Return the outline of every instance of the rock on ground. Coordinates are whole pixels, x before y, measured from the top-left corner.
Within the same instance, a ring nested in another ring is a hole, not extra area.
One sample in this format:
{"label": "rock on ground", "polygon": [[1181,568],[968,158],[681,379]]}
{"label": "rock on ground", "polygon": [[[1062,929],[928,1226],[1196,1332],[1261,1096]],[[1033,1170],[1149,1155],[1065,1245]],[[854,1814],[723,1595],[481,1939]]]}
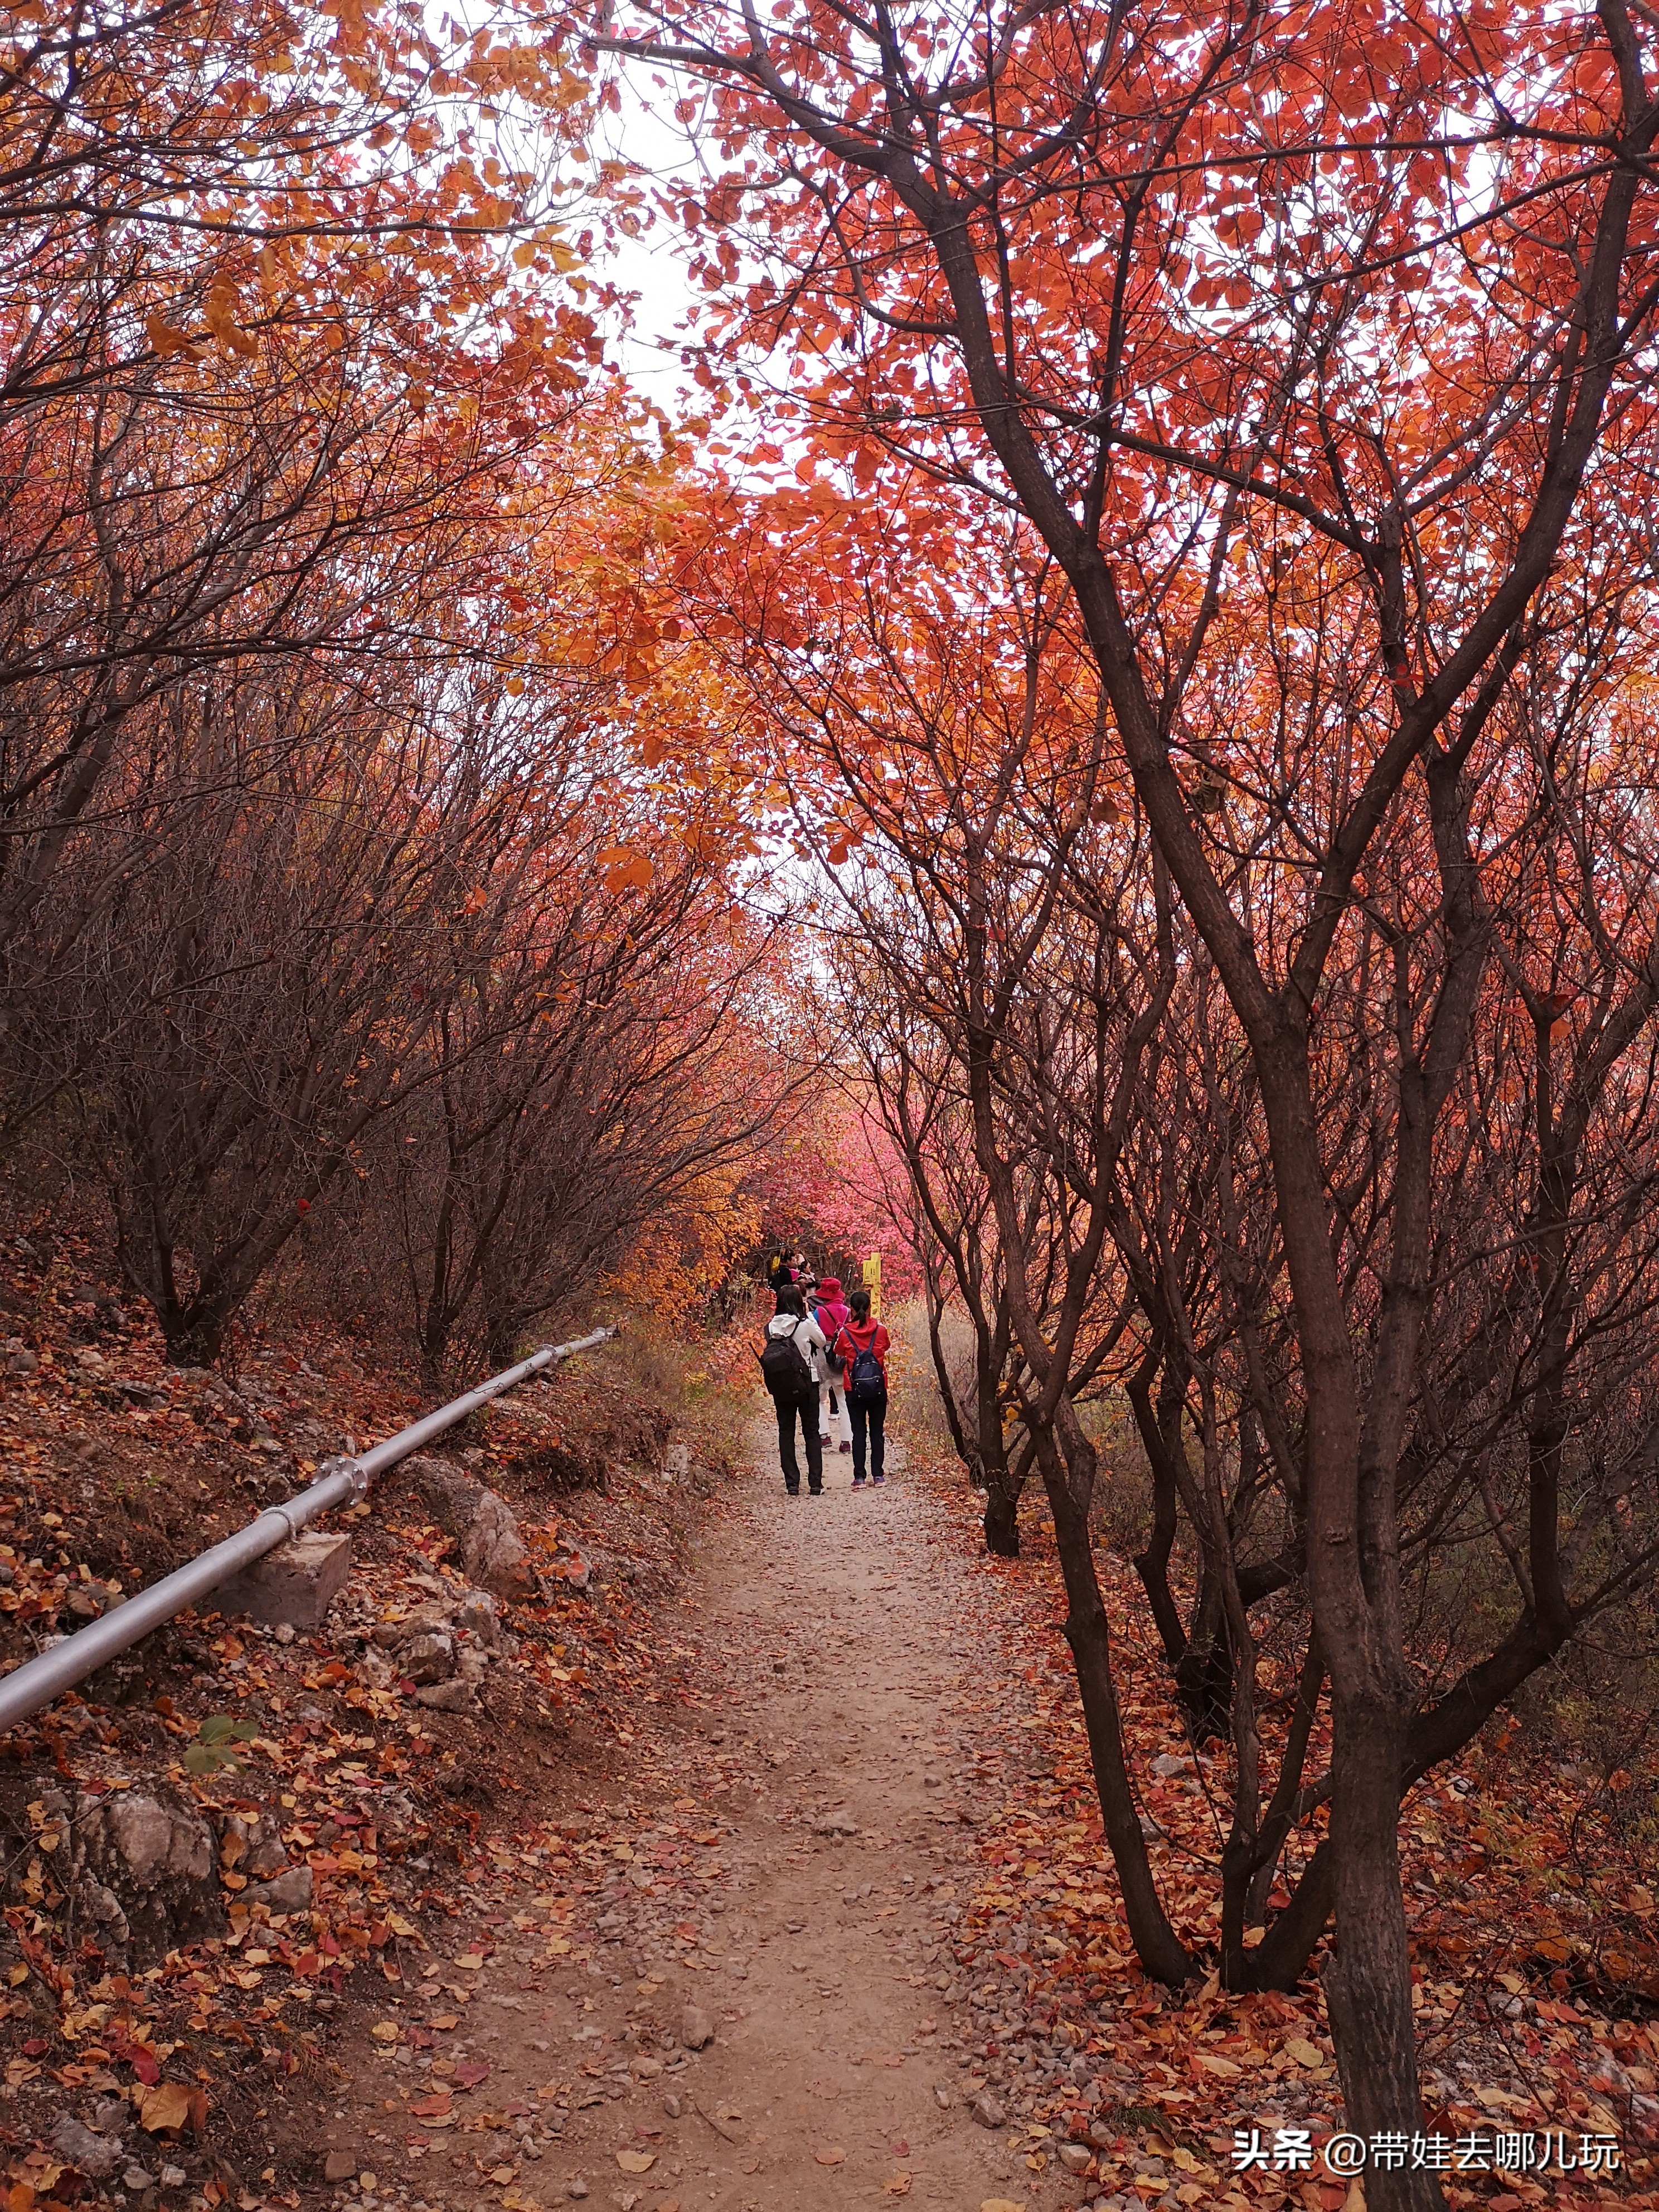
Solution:
{"label": "rock on ground", "polygon": [[535,1585],[529,1554],[511,1509],[499,1494],[472,1480],[448,1462],[429,1455],[416,1455],[404,1463],[404,1478],[414,1487],[443,1527],[460,1541],[463,1568],[471,1583],[495,1596],[512,1600],[527,1595]]}
{"label": "rock on ground", "polygon": [[70,1834],[69,1886],[82,1897],[107,1940],[126,1952],[132,1966],[155,1965],[172,1948],[224,1934],[226,1926],[218,1878],[218,1848],[212,1831],[196,1807],[178,1793],[158,1783],[149,1789],[78,1798]]}
{"label": "rock on ground", "polygon": [[88,2179],[105,2180],[125,2162],[125,2154],[118,2136],[94,2133],[70,2112],[62,2115],[51,2137],[53,2150]]}

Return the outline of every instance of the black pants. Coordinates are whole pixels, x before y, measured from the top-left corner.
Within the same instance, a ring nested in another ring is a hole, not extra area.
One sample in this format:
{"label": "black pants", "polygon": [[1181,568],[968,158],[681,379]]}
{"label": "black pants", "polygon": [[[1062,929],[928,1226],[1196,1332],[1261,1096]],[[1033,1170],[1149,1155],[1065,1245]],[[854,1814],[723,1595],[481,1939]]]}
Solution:
{"label": "black pants", "polygon": [[815,1385],[810,1396],[799,1400],[781,1398],[775,1401],[778,1426],[780,1462],[787,1491],[792,1495],[799,1492],[800,1478],[795,1448],[794,1429],[799,1419],[805,1443],[809,1488],[815,1495],[823,1489],[823,1468],[817,1391]]}
{"label": "black pants", "polygon": [[888,1403],[885,1393],[874,1404],[864,1405],[849,1394],[847,1401],[852,1428],[854,1481],[861,1482],[866,1477],[866,1432],[868,1439],[869,1472],[873,1478],[884,1478],[884,1419]]}

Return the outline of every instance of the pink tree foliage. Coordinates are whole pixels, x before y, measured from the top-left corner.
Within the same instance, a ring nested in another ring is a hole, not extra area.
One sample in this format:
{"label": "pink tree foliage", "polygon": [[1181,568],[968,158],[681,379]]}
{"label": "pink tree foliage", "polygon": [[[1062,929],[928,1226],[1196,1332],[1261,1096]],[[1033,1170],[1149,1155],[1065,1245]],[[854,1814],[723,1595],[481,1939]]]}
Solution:
{"label": "pink tree foliage", "polygon": [[850,1274],[849,1288],[860,1280],[857,1267],[871,1251],[881,1254],[884,1293],[890,1300],[918,1294],[924,1280],[909,1181],[901,1153],[868,1103],[856,1092],[829,1091],[800,1111],[748,1188],[761,1206],[763,1238],[769,1249],[784,1246],[805,1249],[823,1270]]}

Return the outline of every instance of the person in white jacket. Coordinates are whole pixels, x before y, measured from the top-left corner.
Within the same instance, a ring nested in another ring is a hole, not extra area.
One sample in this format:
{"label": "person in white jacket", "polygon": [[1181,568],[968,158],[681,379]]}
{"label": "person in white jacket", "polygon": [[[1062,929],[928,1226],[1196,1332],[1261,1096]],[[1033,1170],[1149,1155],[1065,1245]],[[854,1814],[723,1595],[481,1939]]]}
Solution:
{"label": "person in white jacket", "polygon": [[823,1493],[823,1457],[819,1424],[819,1387],[827,1372],[827,1341],[817,1324],[806,1312],[800,1291],[792,1285],[777,1292],[776,1310],[767,1328],[767,1349],[762,1361],[763,1379],[774,1399],[777,1418],[780,1462],[787,1494],[799,1495],[800,1475],[793,1434],[798,1422],[805,1442],[809,1494],[816,1497]]}

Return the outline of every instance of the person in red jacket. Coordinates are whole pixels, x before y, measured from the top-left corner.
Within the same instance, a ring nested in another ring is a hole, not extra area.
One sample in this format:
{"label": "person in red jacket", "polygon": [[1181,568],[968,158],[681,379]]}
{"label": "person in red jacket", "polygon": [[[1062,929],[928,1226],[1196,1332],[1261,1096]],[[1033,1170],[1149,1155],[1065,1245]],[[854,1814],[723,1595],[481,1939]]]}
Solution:
{"label": "person in red jacket", "polygon": [[832,1349],[841,1362],[843,1387],[853,1431],[854,1488],[863,1486],[866,1480],[866,1436],[871,1480],[878,1485],[884,1483],[884,1419],[888,1400],[886,1357],[891,1340],[884,1325],[871,1317],[871,1293],[860,1288],[850,1295],[851,1317],[836,1335]]}

